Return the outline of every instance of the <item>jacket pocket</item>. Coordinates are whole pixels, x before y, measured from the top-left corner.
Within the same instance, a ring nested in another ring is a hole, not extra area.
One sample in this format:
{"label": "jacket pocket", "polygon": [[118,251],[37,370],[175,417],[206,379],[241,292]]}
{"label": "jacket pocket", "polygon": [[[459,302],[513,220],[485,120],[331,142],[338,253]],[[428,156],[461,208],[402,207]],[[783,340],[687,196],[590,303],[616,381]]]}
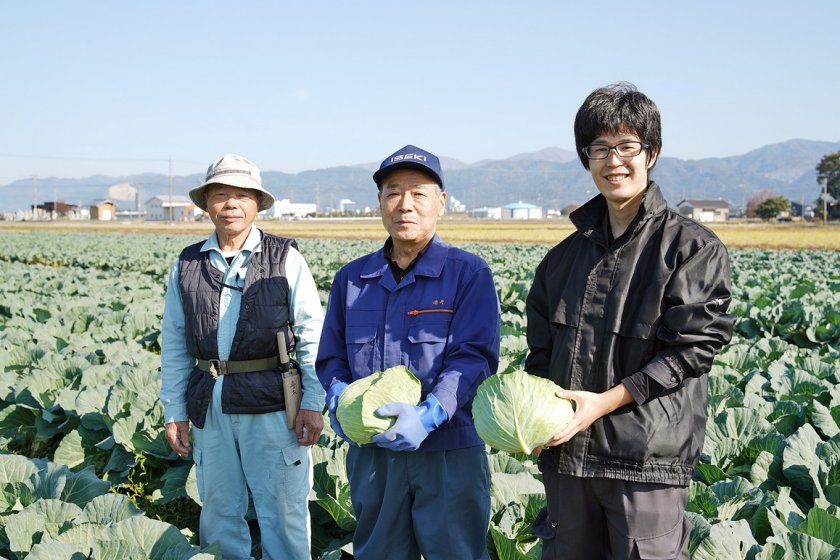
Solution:
{"label": "jacket pocket", "polygon": [[441,368],[449,335],[449,321],[441,321],[438,317],[435,321],[421,320],[409,327],[406,336],[409,343],[407,349],[409,368],[422,381],[424,394],[431,389],[429,380],[430,376],[434,377]]}
{"label": "jacket pocket", "polygon": [[551,319],[552,325],[570,328],[575,328],[579,318],[573,313],[567,313],[566,308],[558,308],[553,312]]}
{"label": "jacket pocket", "polygon": [[377,326],[373,325],[347,325],[345,329],[345,341],[350,369],[356,378],[368,375],[375,369],[374,364],[374,356],[376,345]]}
{"label": "jacket pocket", "polygon": [[637,372],[655,356],[658,344],[656,337],[656,325],[647,322],[633,321],[609,329],[611,340],[606,340],[602,342],[609,347],[610,351],[605,350],[602,354],[602,366],[614,376],[606,381],[610,387],[625,378]]}
{"label": "jacket pocket", "polygon": [[672,405],[669,394],[652,399],[640,405],[631,406],[603,417],[591,427],[590,451],[592,455],[607,460],[616,459],[633,462],[641,465],[650,463],[669,464],[686,461],[685,441],[688,436],[685,432],[685,427],[674,421]]}
{"label": "jacket pocket", "polygon": [[572,370],[576,350],[575,348],[578,331],[577,322],[577,316],[567,314],[563,309],[558,309],[552,314],[550,329],[551,341],[551,354],[549,358],[549,378],[564,388],[580,390],[585,388],[580,383],[587,380],[579,380],[573,383]]}
{"label": "jacket pocket", "polygon": [[445,343],[448,336],[448,325],[419,325],[410,328],[407,335],[408,340],[413,343]]}

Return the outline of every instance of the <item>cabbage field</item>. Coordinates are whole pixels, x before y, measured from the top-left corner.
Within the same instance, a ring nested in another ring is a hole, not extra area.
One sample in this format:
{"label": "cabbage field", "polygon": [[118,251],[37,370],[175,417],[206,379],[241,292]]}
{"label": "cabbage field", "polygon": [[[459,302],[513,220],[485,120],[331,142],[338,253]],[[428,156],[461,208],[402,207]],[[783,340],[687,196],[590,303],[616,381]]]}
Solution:
{"label": "cabbage field", "polygon": [[[160,324],[167,269],[182,247],[198,238],[177,235],[26,233],[0,233],[3,279],[0,298],[0,557],[10,559],[207,559],[217,557],[214,549],[200,550],[196,536],[199,507],[191,461],[171,453],[163,435],[162,408],[158,400]],[[694,526],[690,544],[692,558],[704,560],[840,558],[840,281],[840,252],[736,250],[731,253],[734,289],[733,312],[739,316],[735,337],[718,358],[709,376],[709,419],[703,456],[690,487],[689,514]],[[492,474],[492,519],[487,541],[493,559],[539,559],[540,545],[529,525],[545,501],[534,457],[487,450]],[[327,428],[314,452],[315,487],[310,497],[314,559],[352,558],[351,536],[355,525],[343,462],[348,447]],[[548,247],[473,243],[464,247],[483,256],[493,268],[503,312],[501,372],[521,368],[526,353],[524,303],[534,268]],[[332,276],[346,260],[377,248],[377,242],[301,240],[299,246],[310,265],[325,303]]]}

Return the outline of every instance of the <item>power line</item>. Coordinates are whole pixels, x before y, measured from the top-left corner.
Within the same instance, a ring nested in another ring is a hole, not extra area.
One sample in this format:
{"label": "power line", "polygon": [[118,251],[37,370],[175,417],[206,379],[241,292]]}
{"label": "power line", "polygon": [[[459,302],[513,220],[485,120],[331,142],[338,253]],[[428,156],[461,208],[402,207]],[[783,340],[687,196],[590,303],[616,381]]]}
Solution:
{"label": "power line", "polygon": [[[164,157],[158,158],[117,158],[95,157],[62,156],[50,155],[13,154],[0,153],[0,157],[9,158],[39,159],[48,160],[94,161],[117,162],[167,162],[171,159]],[[171,161],[175,163],[199,165],[203,165],[202,163],[194,161],[172,159]]]}

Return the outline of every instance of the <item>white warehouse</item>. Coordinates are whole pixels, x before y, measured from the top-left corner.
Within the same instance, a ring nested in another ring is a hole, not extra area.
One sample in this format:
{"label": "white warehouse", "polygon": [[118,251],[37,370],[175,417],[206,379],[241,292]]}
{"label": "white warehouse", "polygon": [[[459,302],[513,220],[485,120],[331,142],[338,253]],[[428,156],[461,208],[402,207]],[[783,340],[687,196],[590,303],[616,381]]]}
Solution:
{"label": "white warehouse", "polygon": [[317,205],[313,203],[293,203],[288,199],[276,200],[275,202],[272,215],[277,218],[298,218],[315,217],[317,210]]}
{"label": "white warehouse", "polygon": [[469,211],[469,215],[474,218],[489,219],[501,219],[502,215],[502,211],[501,207],[481,207]]}
{"label": "white warehouse", "polygon": [[154,195],[145,202],[146,220],[153,221],[171,220],[174,221],[192,221],[201,216],[204,212],[195,206],[189,197],[182,195]]}
{"label": "white warehouse", "polygon": [[521,201],[507,205],[502,208],[502,219],[541,219],[543,216],[543,212],[542,208],[532,204],[524,203]]}

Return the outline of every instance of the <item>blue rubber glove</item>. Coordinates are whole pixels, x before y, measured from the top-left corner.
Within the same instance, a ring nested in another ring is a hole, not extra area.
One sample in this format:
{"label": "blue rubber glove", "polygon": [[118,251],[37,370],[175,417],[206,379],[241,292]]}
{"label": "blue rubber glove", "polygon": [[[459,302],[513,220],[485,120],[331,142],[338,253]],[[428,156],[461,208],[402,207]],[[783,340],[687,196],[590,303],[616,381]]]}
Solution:
{"label": "blue rubber glove", "polygon": [[381,447],[395,451],[413,451],[418,449],[430,432],[448,420],[448,415],[436,397],[431,394],[418,407],[406,403],[396,402],[381,406],[374,412],[379,416],[398,416],[396,422],[385,432],[373,436],[372,441]]}
{"label": "blue rubber glove", "polygon": [[336,416],[336,410],[340,395],[349,384],[342,382],[337,382],[331,385],[326,395],[326,402],[330,418],[330,422],[334,432],[340,437],[349,443],[351,445],[356,446],[358,445],[345,435]]}
{"label": "blue rubber glove", "polygon": [[331,385],[326,394],[326,402],[328,409],[331,414],[335,414],[339,398],[344,389],[349,385],[344,382],[337,381]]}

